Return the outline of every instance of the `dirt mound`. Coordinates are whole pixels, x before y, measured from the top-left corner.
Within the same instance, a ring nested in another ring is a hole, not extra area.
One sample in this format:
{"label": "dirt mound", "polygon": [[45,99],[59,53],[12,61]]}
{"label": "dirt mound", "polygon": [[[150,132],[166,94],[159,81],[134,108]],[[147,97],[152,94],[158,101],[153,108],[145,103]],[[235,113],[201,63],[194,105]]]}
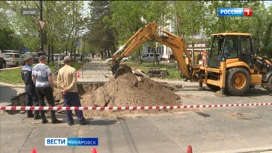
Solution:
{"label": "dirt mound", "polygon": [[[134,74],[130,73],[125,74],[120,76],[116,79],[112,78],[103,86],[94,89],[90,89],[83,95],[81,100],[82,106],[144,106],[167,105],[181,105],[180,98],[178,95],[174,94],[174,92],[166,88],[161,84],[146,78],[137,78]],[[169,110],[142,110],[140,111],[84,111],[85,117],[116,117],[132,115],[140,116],[144,114],[151,114],[164,113]]]}

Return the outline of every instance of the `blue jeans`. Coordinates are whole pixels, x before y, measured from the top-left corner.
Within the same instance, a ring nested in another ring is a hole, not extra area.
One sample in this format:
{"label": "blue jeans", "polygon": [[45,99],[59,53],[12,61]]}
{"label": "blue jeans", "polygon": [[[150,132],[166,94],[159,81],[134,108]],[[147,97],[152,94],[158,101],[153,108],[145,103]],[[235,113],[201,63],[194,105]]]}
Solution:
{"label": "blue jeans", "polygon": [[[69,107],[74,106],[81,106],[80,99],[78,92],[69,92],[64,95],[63,96],[65,106]],[[83,114],[82,110],[75,110],[75,113],[80,123],[83,123],[85,120],[84,116],[83,118]],[[70,110],[66,110],[66,119],[68,123],[74,123],[74,121],[72,115],[72,111]]]}

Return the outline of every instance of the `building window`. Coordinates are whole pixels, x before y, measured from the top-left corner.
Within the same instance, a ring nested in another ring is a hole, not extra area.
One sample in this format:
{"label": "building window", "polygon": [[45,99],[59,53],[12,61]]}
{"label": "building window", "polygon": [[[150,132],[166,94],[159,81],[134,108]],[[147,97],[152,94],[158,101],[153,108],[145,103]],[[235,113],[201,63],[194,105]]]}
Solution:
{"label": "building window", "polygon": [[150,47],[148,47],[148,53],[152,53],[152,48]]}
{"label": "building window", "polygon": [[161,54],[160,47],[157,47],[157,53]]}

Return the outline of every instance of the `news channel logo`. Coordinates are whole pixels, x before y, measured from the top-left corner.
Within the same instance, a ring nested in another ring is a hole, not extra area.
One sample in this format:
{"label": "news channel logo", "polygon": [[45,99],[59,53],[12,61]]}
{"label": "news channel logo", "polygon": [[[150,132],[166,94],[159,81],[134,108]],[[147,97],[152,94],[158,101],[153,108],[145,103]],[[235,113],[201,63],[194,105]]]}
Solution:
{"label": "news channel logo", "polygon": [[226,16],[233,17],[240,17],[245,16],[249,17],[253,15],[252,8],[218,8],[218,16],[223,17],[228,17]]}
{"label": "news channel logo", "polygon": [[98,138],[45,138],[45,146],[98,146]]}

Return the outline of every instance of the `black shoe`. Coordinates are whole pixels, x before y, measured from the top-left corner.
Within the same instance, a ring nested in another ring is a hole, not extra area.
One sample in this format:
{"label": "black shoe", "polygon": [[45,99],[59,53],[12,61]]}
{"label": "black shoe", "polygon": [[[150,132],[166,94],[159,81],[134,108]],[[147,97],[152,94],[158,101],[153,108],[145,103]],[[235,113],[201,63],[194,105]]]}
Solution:
{"label": "black shoe", "polygon": [[79,124],[82,125],[88,125],[90,123],[86,121],[83,122]]}
{"label": "black shoe", "polygon": [[69,126],[71,126],[75,123],[68,123]]}
{"label": "black shoe", "polygon": [[46,119],[42,119],[42,124],[44,124],[48,123],[48,120]]}
{"label": "black shoe", "polygon": [[51,123],[52,121],[52,124],[62,123],[63,122],[57,119],[52,119]]}
{"label": "black shoe", "polygon": [[41,116],[40,115],[36,115],[35,117],[34,115],[34,120],[42,119],[41,118]]}
{"label": "black shoe", "polygon": [[27,114],[27,118],[33,118],[34,116],[34,114]]}

